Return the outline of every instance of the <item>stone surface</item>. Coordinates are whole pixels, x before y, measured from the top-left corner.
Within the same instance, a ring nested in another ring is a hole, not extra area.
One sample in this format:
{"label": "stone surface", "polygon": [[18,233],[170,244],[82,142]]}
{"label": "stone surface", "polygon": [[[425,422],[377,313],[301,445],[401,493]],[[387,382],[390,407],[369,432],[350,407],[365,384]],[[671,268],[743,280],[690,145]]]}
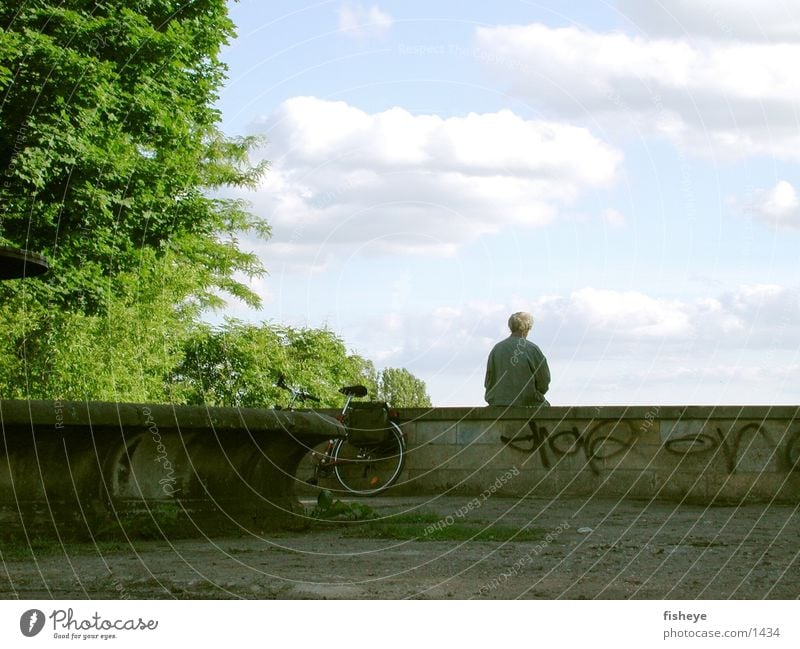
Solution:
{"label": "stone surface", "polygon": [[[88,531],[113,522],[120,513],[170,505],[211,533],[228,525],[238,529],[260,529],[304,520],[295,497],[295,470],[308,448],[345,432],[327,413],[160,405],[46,401],[2,402],[0,408],[3,436],[0,457],[0,517],[10,530],[30,525],[45,530],[76,529]],[[409,409],[401,411],[402,426],[409,439],[404,473],[392,494],[480,494],[499,475],[513,468],[518,474],[500,489],[504,495],[550,497],[601,495],[613,499],[662,499],[685,503],[800,502],[800,423],[796,406],[586,407]],[[321,487],[337,488],[332,478]],[[509,446],[500,437],[515,438]],[[313,487],[302,492],[313,498]]]}
{"label": "stone surface", "polygon": [[[800,474],[800,420],[797,406],[683,406],[499,408],[450,408],[401,411],[412,445],[405,470],[414,478],[396,486],[400,494],[433,493],[440,489],[476,490],[481,482],[469,472],[491,475],[517,465],[523,473],[509,488],[516,494],[533,490],[537,495],[590,494],[598,489],[605,497],[660,498],[691,502],[732,501],[761,501],[800,502],[796,479]],[[510,446],[501,441],[501,436],[512,439]],[[450,443],[455,428],[455,443]]]}
{"label": "stone surface", "polygon": [[151,508],[192,519],[211,534],[225,527],[261,529],[297,523],[300,507],[294,492],[294,473],[308,446],[344,434],[340,422],[316,413],[267,410],[158,405],[32,401],[1,401],[0,414],[3,435],[0,457],[0,518],[6,522],[5,534],[24,529],[45,534],[90,535],[116,524],[129,513],[148,513]]}

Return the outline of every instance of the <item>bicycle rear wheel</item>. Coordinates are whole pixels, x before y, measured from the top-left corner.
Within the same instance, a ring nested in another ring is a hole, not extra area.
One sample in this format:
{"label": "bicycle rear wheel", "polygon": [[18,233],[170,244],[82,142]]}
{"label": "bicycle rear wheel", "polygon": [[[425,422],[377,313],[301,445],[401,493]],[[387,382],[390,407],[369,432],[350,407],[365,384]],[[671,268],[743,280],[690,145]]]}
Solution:
{"label": "bicycle rear wheel", "polygon": [[333,453],[334,473],[344,489],[354,494],[372,496],[383,492],[396,482],[400,475],[405,461],[405,445],[402,433],[394,422],[390,422],[387,439],[378,445],[360,446],[351,444],[345,439],[337,441]]}

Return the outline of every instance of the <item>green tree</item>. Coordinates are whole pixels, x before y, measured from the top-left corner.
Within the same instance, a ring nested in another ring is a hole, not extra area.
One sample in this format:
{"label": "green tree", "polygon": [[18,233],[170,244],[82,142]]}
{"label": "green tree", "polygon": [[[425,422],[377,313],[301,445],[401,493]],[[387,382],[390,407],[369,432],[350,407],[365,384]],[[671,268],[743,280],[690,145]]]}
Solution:
{"label": "green tree", "polygon": [[4,27],[0,57],[0,169],[6,170],[0,190],[0,241],[46,254],[53,271],[31,290],[42,292],[50,305],[93,313],[101,312],[118,273],[139,269],[142,249],[154,250],[159,258],[169,255],[195,278],[190,297],[203,305],[220,304],[219,291],[227,292],[255,305],[259,298],[233,275],[238,271],[250,276],[264,272],[256,255],[239,250],[236,237],[243,232],[267,233],[266,223],[248,213],[239,201],[214,198],[208,191],[227,185],[253,186],[265,168],[248,166],[247,155],[255,140],[226,138],[218,129],[219,113],[213,106],[226,72],[218,51],[235,34],[224,0],[171,1],[167,0],[34,2],[0,4],[0,22]]}
{"label": "green tree", "polygon": [[298,329],[266,323],[255,325],[229,319],[220,327],[205,326],[198,328],[187,342],[184,358],[171,377],[173,388],[188,403],[222,406],[265,407],[287,403],[289,394],[274,385],[280,375],[285,375],[288,382],[303,388],[321,399],[321,406],[337,407],[341,405],[343,398],[337,391],[342,385],[355,383],[364,384],[372,394],[376,393],[375,371],[371,362],[348,352],[343,342],[333,333],[324,329]]}
{"label": "green tree", "polygon": [[153,266],[145,266],[141,272],[121,275],[117,278],[118,291],[107,299],[105,313],[88,314],[67,310],[55,314],[45,306],[31,300],[23,311],[15,310],[13,303],[0,305],[0,383],[3,398],[55,398],[168,402],[175,400],[166,379],[183,357],[185,341],[193,328],[192,320],[174,306],[184,296],[177,278],[161,287],[149,274],[156,274]]}
{"label": "green tree", "polygon": [[254,186],[266,167],[249,165],[248,152],[258,140],[225,137],[218,128],[220,114],[213,106],[226,71],[218,53],[235,32],[224,0],[32,1],[0,4],[0,245],[13,245],[46,254],[52,270],[40,279],[0,283],[0,308],[6,316],[0,324],[0,376],[6,397],[168,398],[166,378],[180,359],[193,324],[204,308],[221,306],[227,293],[257,307],[259,299],[240,278],[258,276],[265,272],[257,256],[240,248],[241,234],[268,236],[267,222],[248,213],[242,201],[224,199],[215,191],[226,186]]}
{"label": "green tree", "polygon": [[386,368],[379,374],[379,397],[394,407],[431,407],[430,397],[427,392],[425,383],[403,368]]}

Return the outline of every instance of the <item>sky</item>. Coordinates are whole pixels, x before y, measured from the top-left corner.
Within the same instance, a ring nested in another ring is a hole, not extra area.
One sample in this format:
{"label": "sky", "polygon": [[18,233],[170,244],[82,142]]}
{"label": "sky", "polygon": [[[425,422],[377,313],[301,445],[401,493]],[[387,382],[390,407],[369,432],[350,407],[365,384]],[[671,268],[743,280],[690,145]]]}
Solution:
{"label": "sky", "polygon": [[228,190],[225,195],[244,199],[273,226],[269,241],[242,238],[242,247],[258,253],[269,274],[250,283],[264,302],[258,311],[235,301],[211,317],[329,328],[378,367],[405,367],[425,382],[435,406],[481,406],[486,357],[493,344],[508,335],[507,317],[515,311],[531,311],[535,322],[530,337],[546,354],[553,379],[547,396],[552,405],[661,404],[791,404],[800,402],[800,274],[798,270],[800,167],[800,3],[781,0],[620,0],[604,2],[440,1],[321,2],[244,0],[229,6],[239,34],[223,52],[229,75],[218,102],[225,134],[265,136],[252,158],[271,162],[257,190]]}

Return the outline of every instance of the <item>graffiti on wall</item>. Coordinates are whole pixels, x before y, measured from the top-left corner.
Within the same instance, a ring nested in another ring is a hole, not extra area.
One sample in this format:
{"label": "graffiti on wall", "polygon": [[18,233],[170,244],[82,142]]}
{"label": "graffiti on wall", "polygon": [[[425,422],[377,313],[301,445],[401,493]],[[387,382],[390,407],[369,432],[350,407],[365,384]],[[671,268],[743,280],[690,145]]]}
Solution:
{"label": "graffiti on wall", "polygon": [[[543,467],[551,468],[552,460],[576,454],[582,454],[591,471],[599,475],[601,461],[625,453],[636,443],[637,435],[633,423],[625,421],[603,421],[588,427],[582,432],[574,425],[566,429],[549,431],[547,427],[532,420],[528,422],[529,434],[511,436],[501,436],[501,440],[511,448],[530,454],[538,453]],[[743,440],[750,435],[763,437],[771,446],[778,447],[767,430],[760,423],[750,422],[737,428],[731,427],[727,434],[718,425],[710,433],[703,430],[668,438],[662,445],[667,452],[682,456],[706,453],[718,453],[723,459],[727,473],[735,473],[741,454],[747,451],[749,444],[743,444]],[[776,455],[781,461],[787,471],[800,471],[800,428],[791,434],[782,448],[776,450]]]}
{"label": "graffiti on wall", "polygon": [[538,453],[543,466],[549,469],[551,465],[550,455],[557,459],[582,453],[591,471],[598,475],[600,471],[599,464],[603,460],[617,456],[628,451],[636,441],[636,432],[631,422],[604,421],[597,423],[582,432],[574,425],[570,428],[549,432],[547,428],[531,420],[528,424],[530,434],[511,437],[501,436],[501,440],[510,447],[526,453]]}
{"label": "graffiti on wall", "polygon": [[726,435],[719,426],[715,426],[713,435],[703,431],[669,439],[664,444],[666,450],[674,454],[685,455],[715,451],[722,454],[728,473],[734,473],[741,453],[743,437],[749,433],[762,437],[772,444],[774,443],[769,434],[760,423],[751,422],[742,426]]}
{"label": "graffiti on wall", "polygon": [[787,443],[784,452],[784,460],[788,469],[787,470],[800,472],[800,430],[796,430]]}

